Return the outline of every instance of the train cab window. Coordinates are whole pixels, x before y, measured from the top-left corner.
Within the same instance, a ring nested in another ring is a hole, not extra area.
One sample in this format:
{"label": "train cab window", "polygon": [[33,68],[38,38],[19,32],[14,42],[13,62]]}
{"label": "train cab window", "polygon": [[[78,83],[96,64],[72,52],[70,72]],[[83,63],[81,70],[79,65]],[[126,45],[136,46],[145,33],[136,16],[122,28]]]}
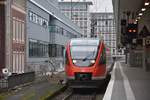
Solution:
{"label": "train cab window", "polygon": [[97,53],[98,49],[97,51],[98,46],[85,46],[81,45],[83,46],[72,46],[71,49],[71,54],[72,60],[74,65],[82,67],[86,66],[90,66],[89,67],[94,64],[97,56]]}
{"label": "train cab window", "polygon": [[72,46],[71,49],[71,55],[72,59],[86,59],[84,58],[89,59],[95,59],[96,58],[97,50],[97,46]]}

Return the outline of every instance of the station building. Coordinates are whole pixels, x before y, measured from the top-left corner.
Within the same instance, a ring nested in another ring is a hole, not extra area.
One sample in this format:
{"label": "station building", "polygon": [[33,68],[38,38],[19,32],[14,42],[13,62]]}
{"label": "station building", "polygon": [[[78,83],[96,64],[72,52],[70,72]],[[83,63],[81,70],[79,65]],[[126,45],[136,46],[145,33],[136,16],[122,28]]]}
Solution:
{"label": "station building", "polygon": [[80,28],[76,25],[68,18],[59,11],[59,8],[57,0],[28,0],[27,3],[27,18],[27,42],[26,46],[27,66],[25,70],[26,72],[33,71],[50,71],[51,69],[48,64],[47,61],[52,61],[53,65],[53,66],[58,67],[54,69],[59,70],[59,67],[64,67],[63,66],[63,54],[65,47],[66,43],[72,38],[81,37],[81,32]]}

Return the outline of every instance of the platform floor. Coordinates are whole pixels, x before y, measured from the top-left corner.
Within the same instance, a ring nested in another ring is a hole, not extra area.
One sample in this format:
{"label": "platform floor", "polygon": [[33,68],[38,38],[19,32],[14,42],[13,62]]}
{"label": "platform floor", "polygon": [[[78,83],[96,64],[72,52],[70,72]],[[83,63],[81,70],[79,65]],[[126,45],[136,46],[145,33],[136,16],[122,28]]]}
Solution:
{"label": "platform floor", "polygon": [[138,68],[130,66],[128,66],[123,62],[117,61],[114,65],[113,71],[112,72],[112,76],[106,91],[104,96],[103,100],[150,100],[150,72],[147,72],[142,69],[143,68]]}

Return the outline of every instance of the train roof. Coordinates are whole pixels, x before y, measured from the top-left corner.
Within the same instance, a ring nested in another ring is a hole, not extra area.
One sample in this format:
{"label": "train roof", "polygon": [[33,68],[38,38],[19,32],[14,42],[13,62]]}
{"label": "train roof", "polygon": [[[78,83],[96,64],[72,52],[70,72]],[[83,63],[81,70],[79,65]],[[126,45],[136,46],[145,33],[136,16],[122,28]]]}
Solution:
{"label": "train roof", "polygon": [[71,40],[70,44],[71,46],[76,45],[93,45],[98,46],[101,40],[96,38],[74,38],[72,39]]}

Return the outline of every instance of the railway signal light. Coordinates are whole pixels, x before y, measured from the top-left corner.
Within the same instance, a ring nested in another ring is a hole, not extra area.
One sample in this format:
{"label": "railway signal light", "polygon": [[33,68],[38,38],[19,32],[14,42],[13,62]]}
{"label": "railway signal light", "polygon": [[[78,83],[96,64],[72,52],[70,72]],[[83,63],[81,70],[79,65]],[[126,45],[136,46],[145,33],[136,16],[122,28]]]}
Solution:
{"label": "railway signal light", "polygon": [[138,27],[137,26],[139,25],[136,24],[128,24],[127,29],[126,33],[127,31],[127,39],[128,43],[132,43],[132,40],[136,38],[137,38],[137,34],[138,30],[137,31]]}
{"label": "railway signal light", "polygon": [[127,31],[131,33],[133,31],[130,29]]}

